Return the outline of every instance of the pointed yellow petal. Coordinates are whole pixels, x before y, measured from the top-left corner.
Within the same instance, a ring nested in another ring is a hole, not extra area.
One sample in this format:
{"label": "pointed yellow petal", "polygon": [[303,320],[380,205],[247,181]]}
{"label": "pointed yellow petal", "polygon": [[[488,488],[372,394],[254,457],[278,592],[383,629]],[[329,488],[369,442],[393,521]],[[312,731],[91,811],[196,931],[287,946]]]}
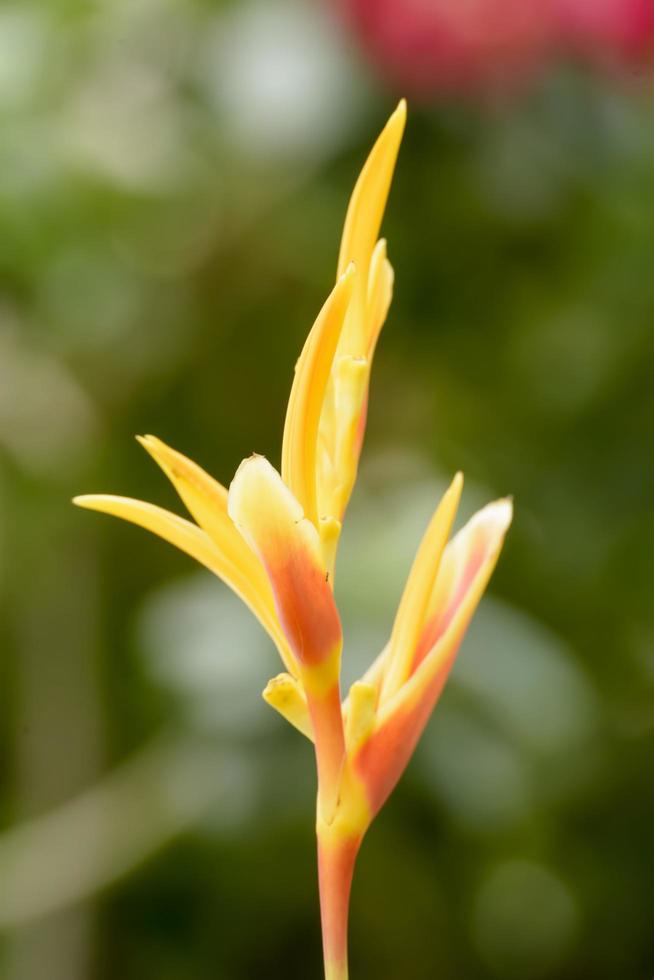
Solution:
{"label": "pointed yellow petal", "polygon": [[282,478],[302,505],[306,517],[318,527],[318,517],[316,483],[316,459],[319,422],[335,353],[352,293],[355,276],[354,266],[349,265],[339,280],[323,307],[308,337],[297,365],[286,416],[282,454]]}
{"label": "pointed yellow petal", "polygon": [[[341,522],[355,481],[365,427],[371,357],[391,299],[393,274],[387,259],[385,242],[377,240],[406,119],[406,104],[403,100],[390,118],[368,157],[355,186],[347,211],[338,262],[338,276],[353,262],[357,271],[353,292],[341,333],[331,375],[323,401],[318,433],[317,476],[318,515]],[[331,548],[331,566],[332,570],[335,548]]]}
{"label": "pointed yellow petal", "polygon": [[370,369],[370,363],[366,357],[342,356],[339,360],[334,377],[335,403],[339,424],[335,447],[335,471],[338,477],[334,491],[333,512],[341,522],[346,509],[357,477],[358,465],[364,433],[367,410],[367,403]]}
{"label": "pointed yellow petal", "polygon": [[398,610],[392,632],[386,672],[381,695],[382,702],[392,696],[401,686],[410,674],[416,646],[421,634],[439,570],[442,555],[457,511],[463,484],[462,473],[457,473],[451,485],[444,495],[425,533],[412,566]]}
{"label": "pointed yellow petal", "polygon": [[[153,435],[136,436],[137,441],[147,451],[171,482],[187,507],[200,524],[200,520],[195,511],[215,526],[215,530],[219,536],[225,535],[229,541],[229,535],[239,537],[227,515],[227,489],[203,470],[200,466]],[[224,523],[220,520],[223,515],[226,519]]]}
{"label": "pointed yellow petal", "polygon": [[340,521],[333,517],[321,517],[319,524],[319,529],[323,560],[326,569],[326,573],[329,577],[329,582],[333,590],[335,564],[337,548],[342,526]]}
{"label": "pointed yellow petal", "polygon": [[298,681],[287,673],[281,673],[270,680],[263,693],[264,700],[277,711],[299,731],[306,736],[309,740],[313,741],[313,732],[309,712],[305,695]]}
{"label": "pointed yellow petal", "polygon": [[274,641],[287,668],[297,673],[297,667],[290,652],[287,641],[275,613],[267,580],[268,596],[258,593],[247,573],[217,547],[205,531],[188,521],[160,507],[135,499],[111,495],[82,495],[74,498],[73,502],[78,506],[118,517],[140,526],[172,544],[206,567],[224,581],[252,610]]}
{"label": "pointed yellow petal", "polygon": [[164,539],[213,571],[216,564],[227,565],[205,532],[190,522],[158,506],[138,500],[120,496],[104,494],[77,495],[72,502],[79,507],[115,516],[140,526]]}
{"label": "pointed yellow petal", "polygon": [[394,278],[394,272],[386,254],[386,242],[382,239],[377,243],[371,259],[367,300],[367,315],[366,354],[369,360],[372,360],[379,335],[387,316],[392,301]]}
{"label": "pointed yellow petal", "polygon": [[463,602],[470,603],[475,595],[473,610],[479,600],[497,560],[507,530],[512,518],[512,503],[510,499],[502,499],[486,506],[480,511],[462,528],[448,545],[430,597],[426,617],[415,651],[411,671],[412,675],[427,657],[431,657],[433,649],[447,632],[457,616]]}
{"label": "pointed yellow petal", "polygon": [[208,535],[231,566],[238,569],[241,579],[247,583],[248,604],[252,607],[254,603],[267,609],[268,621],[275,622],[276,618],[272,593],[264,568],[238,532],[227,512],[228,490],[195,463],[154,436],[148,435],[137,439],[159,466],[174,486],[184,504],[200,526]]}
{"label": "pointed yellow petal", "polygon": [[[355,770],[365,787],[371,810],[375,814],[390,794],[405,768],[446,682],[465,632],[497,561],[512,514],[511,501],[501,500],[485,508],[474,517],[448,547],[439,576],[456,583],[455,592],[446,596],[449,601],[448,615],[441,623],[442,628],[425,634],[426,651],[409,678],[395,695],[381,704],[375,731],[362,746],[354,761]],[[450,566],[456,566],[455,574]]]}
{"label": "pointed yellow petal", "polygon": [[438,696],[444,684],[468,625],[487,585],[498,559],[512,516],[511,500],[503,499],[486,506],[474,516],[449,545],[443,560],[442,575],[444,580],[455,585],[454,590],[448,593],[446,605],[435,610],[420,639],[411,676],[396,695],[385,703],[380,712],[380,725],[401,707],[403,711],[423,699],[427,690],[433,695],[430,685],[436,683]]}
{"label": "pointed yellow petal", "polygon": [[326,450],[321,460],[318,483],[318,502],[321,516],[328,516],[341,523],[356,479],[365,418],[370,365],[366,358],[343,355],[337,357],[332,374],[332,389],[334,426],[330,432],[322,431],[323,442]]}
{"label": "pointed yellow petal", "polygon": [[314,525],[305,518],[301,506],[276,471],[264,457],[252,456],[241,464],[229,489],[229,514],[246,541],[262,562],[271,584],[278,615],[297,660],[304,666],[317,666],[324,663],[340,650],[341,638],[340,622],[321,555],[319,535]]}
{"label": "pointed yellow petal", "polygon": [[348,346],[343,348],[343,353],[365,354],[365,313],[368,278],[371,258],[380,228],[406,120],[406,102],[402,100],[390,118],[374,146],[359,176],[348,207],[340,249],[338,267],[339,276],[351,261],[356,265],[358,276],[354,302],[356,308],[348,318]]}
{"label": "pointed yellow petal", "polygon": [[[390,642],[384,648],[377,656],[357,683],[373,688],[375,692],[375,705],[379,700],[379,694],[387,662],[387,659],[390,648]],[[347,719],[350,709],[350,695],[349,693],[342,705],[343,717]]]}
{"label": "pointed yellow petal", "polygon": [[231,562],[239,567],[252,584],[253,589],[267,601],[272,611],[274,606],[271,590],[263,567],[236,529],[227,511],[228,492],[225,488],[195,463],[154,436],[150,435],[136,438],[157,463],[174,486],[183,502],[197,522],[206,532],[223,555]]}
{"label": "pointed yellow petal", "polygon": [[364,356],[343,355],[339,357],[334,370],[334,388],[335,408],[339,421],[339,430],[337,435],[336,450],[337,457],[343,464],[349,462],[348,453],[352,451],[353,442],[357,440],[359,422],[366,400],[371,362]]}
{"label": "pointed yellow petal", "polygon": [[337,355],[333,366],[328,398],[325,402],[319,430],[322,453],[317,462],[318,482],[318,506],[321,516],[328,514],[342,522],[355,482],[365,429],[371,363],[377,340],[392,298],[393,270],[386,258],[385,243],[382,239],[377,245],[373,254],[370,273],[365,351],[363,355]]}

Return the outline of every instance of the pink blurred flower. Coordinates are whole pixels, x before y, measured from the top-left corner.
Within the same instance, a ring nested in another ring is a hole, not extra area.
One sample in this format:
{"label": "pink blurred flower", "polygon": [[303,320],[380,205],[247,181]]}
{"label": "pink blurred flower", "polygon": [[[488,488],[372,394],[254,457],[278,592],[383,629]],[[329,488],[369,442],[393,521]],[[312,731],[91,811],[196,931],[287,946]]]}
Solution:
{"label": "pink blurred flower", "polygon": [[353,26],[364,46],[383,71],[404,88],[416,93],[473,91],[482,88],[501,89],[510,88],[539,68],[552,36],[551,4],[542,0],[341,0]]}
{"label": "pink blurred flower", "polygon": [[654,0],[554,0],[556,7],[562,35],[570,46],[595,60],[604,61],[620,61],[638,65],[654,52]]}
{"label": "pink blurred flower", "polygon": [[338,0],[366,52],[393,84],[418,95],[477,93],[492,94],[514,90],[532,79],[544,66],[558,56],[579,55],[596,63],[640,63],[654,51],[654,0]]}

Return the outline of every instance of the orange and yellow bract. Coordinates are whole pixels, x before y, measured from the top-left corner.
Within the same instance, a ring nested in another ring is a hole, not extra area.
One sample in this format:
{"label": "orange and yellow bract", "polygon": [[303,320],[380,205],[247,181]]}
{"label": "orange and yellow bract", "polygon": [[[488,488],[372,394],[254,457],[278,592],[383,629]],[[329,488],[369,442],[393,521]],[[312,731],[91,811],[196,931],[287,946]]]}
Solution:
{"label": "orange and yellow bract", "polygon": [[118,516],[156,533],[206,566],[235,591],[252,610],[277,647],[286,670],[267,685],[263,698],[315,744],[318,775],[317,828],[321,910],[326,980],[347,979],[347,921],[350,887],[356,855],[366,830],[402,774],[445,683],[468,624],[496,563],[512,514],[511,502],[503,499],[487,506],[448,542],[464,482],[458,473],[436,510],[422,540],[401,599],[389,643],[343,701],[340,686],[342,628],[333,595],[335,560],[343,518],[355,481],[365,426],[370,369],[376,343],[392,299],[393,273],[379,231],[405,123],[406,106],[401,102],[379,137],[359,177],[348,208],[338,261],[337,280],[308,336],[296,367],[284,428],[281,474],[264,458],[255,454],[242,462],[228,490],[192,462],[151,435],[139,440],[172,482],[194,522],[142,501],[108,495],[77,496],[77,505]]}

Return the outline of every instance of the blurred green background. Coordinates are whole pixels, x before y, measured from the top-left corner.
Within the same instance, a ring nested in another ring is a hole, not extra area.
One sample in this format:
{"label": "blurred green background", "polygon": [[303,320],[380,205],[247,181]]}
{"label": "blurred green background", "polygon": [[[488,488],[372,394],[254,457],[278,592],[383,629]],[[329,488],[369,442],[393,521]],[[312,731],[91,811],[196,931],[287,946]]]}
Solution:
{"label": "blurred green background", "polygon": [[[255,450],[277,460],[294,359],[333,279],[341,224],[351,186],[378,130],[401,94],[369,68],[342,25],[316,5],[288,0],[103,0],[21,0],[0,6],[0,973],[7,980],[182,980],[319,977],[320,958],[313,836],[314,775],[310,747],[259,699],[279,664],[267,638],[223,586],[146,532],[69,506],[74,493],[107,490],[179,508],[173,493],[132,435],[152,431],[227,483],[241,458]],[[417,756],[365,842],[355,879],[351,923],[352,976],[356,978],[423,980],[649,980],[654,970],[654,461],[654,93],[650,87],[558,65],[520,98],[501,106],[413,104],[384,228],[396,274],[395,301],[377,353],[362,471],[346,528],[336,587],[346,629],[345,675],[351,681],[384,642],[420,532],[453,470],[466,472],[465,512],[498,495],[515,494],[516,519],[495,577]]]}

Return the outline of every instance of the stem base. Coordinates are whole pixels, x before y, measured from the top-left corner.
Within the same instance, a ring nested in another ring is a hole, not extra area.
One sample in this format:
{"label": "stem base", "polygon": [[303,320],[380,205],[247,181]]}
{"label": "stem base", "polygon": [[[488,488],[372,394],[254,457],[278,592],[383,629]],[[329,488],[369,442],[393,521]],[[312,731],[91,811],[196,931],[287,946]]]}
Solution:
{"label": "stem base", "polygon": [[318,837],[318,860],[320,899],[325,975],[325,980],[348,980],[348,964],[347,941],[349,902],[354,866],[362,837],[347,837],[343,839],[328,834]]}

